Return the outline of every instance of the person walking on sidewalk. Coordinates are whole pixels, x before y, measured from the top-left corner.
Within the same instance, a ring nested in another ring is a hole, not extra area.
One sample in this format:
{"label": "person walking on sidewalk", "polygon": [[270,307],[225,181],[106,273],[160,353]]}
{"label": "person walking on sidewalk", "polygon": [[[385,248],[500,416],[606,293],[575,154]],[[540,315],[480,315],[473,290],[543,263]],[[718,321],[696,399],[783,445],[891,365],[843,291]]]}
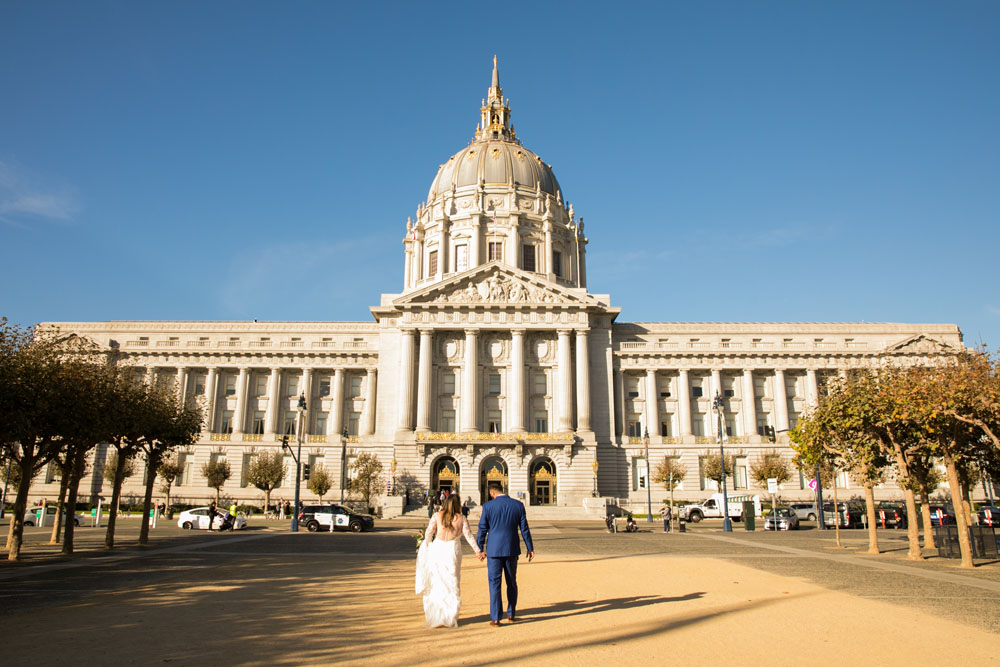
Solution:
{"label": "person walking on sidewalk", "polygon": [[671,506],[665,504],[661,509],[661,513],[663,520],[663,533],[670,533],[672,530],[671,524],[672,514],[672,510]]}

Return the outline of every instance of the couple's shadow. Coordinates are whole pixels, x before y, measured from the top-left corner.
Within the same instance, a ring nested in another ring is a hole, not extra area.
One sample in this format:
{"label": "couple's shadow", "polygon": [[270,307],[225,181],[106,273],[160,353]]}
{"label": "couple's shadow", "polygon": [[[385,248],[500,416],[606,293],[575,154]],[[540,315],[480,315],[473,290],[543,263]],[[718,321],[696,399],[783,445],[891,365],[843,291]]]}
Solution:
{"label": "couple's shadow", "polygon": [[[680,602],[697,599],[704,596],[705,592],[694,592],[682,596],[670,597],[647,595],[625,597],[590,601],[574,600],[555,603],[541,607],[523,609],[519,609],[516,624],[522,624],[536,622],[585,614],[598,613],[615,610],[631,609],[672,602]],[[490,620],[489,614],[485,614],[465,619],[465,623],[485,622]]]}

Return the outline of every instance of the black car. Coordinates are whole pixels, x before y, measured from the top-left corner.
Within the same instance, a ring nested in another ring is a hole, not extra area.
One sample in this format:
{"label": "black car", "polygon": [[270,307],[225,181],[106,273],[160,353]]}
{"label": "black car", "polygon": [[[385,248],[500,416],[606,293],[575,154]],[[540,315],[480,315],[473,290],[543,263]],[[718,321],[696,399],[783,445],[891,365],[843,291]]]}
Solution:
{"label": "black car", "polygon": [[932,504],[930,506],[931,526],[952,525],[957,523],[953,505],[944,505]]}
{"label": "black car", "polygon": [[995,526],[1000,525],[1000,507],[987,505],[981,505],[977,511],[980,525]]}
{"label": "black car", "polygon": [[[838,503],[837,512],[840,527],[845,528],[863,528],[866,524],[865,516],[866,512],[864,505],[852,503]],[[826,503],[823,508],[825,525],[830,528],[834,527],[835,523],[833,507],[833,503]]]}
{"label": "black car", "polygon": [[878,504],[875,511],[876,521],[878,526],[884,528],[905,529],[907,526],[907,515],[905,503],[896,501],[883,501]]}
{"label": "black car", "polygon": [[356,512],[347,507],[337,504],[324,504],[322,505],[305,505],[299,516],[299,524],[305,526],[308,531],[313,532],[330,529],[332,525],[334,530],[348,530],[352,532],[359,532],[374,529],[374,519],[369,515]]}

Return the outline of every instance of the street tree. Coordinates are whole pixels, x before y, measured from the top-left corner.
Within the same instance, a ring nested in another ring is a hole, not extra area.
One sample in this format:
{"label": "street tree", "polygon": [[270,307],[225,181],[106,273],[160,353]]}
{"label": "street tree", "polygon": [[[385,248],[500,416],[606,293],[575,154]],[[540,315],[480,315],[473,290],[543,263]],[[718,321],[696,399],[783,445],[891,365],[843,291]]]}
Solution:
{"label": "street tree", "polygon": [[360,495],[364,500],[369,512],[373,511],[371,499],[379,494],[384,485],[383,472],[383,465],[377,456],[367,452],[359,455],[350,466],[353,474],[349,484],[350,490]]}
{"label": "street tree", "polygon": [[657,464],[653,474],[653,482],[663,485],[668,492],[674,492],[684,479],[686,472],[686,467],[681,464],[679,457],[675,456],[665,456],[663,460]]}
{"label": "street tree", "polygon": [[171,497],[172,487],[175,482],[183,473],[183,468],[180,464],[177,456],[170,456],[162,461],[157,468],[157,474],[161,481],[160,489],[165,495],[165,502],[168,509],[171,504]]}
{"label": "street tree", "polygon": [[703,468],[702,472],[705,477],[714,481],[718,484],[721,491],[723,476],[729,477],[732,476],[735,469],[735,463],[737,456],[734,454],[725,455],[724,474],[721,454],[716,454],[709,450],[704,453],[702,462]]}
{"label": "street tree", "polygon": [[231,468],[229,462],[220,456],[225,453],[221,449],[212,458],[202,466],[202,473],[206,480],[207,485],[216,490],[216,494],[215,503],[219,504],[221,493],[221,489],[231,476]]}
{"label": "street tree", "polygon": [[308,488],[319,497],[319,501],[322,503],[323,496],[328,492],[332,486],[332,478],[323,465],[316,465],[311,471],[308,483]]}
{"label": "street tree", "polygon": [[265,503],[264,512],[266,513],[270,506],[270,497],[273,489],[280,485],[286,475],[284,457],[280,450],[257,451],[252,457],[247,474],[247,483],[264,492],[265,496]]}
{"label": "street tree", "polygon": [[766,450],[750,464],[750,471],[751,477],[760,488],[767,488],[768,480],[774,478],[779,485],[788,481],[792,475],[792,467],[789,461],[776,450]]}

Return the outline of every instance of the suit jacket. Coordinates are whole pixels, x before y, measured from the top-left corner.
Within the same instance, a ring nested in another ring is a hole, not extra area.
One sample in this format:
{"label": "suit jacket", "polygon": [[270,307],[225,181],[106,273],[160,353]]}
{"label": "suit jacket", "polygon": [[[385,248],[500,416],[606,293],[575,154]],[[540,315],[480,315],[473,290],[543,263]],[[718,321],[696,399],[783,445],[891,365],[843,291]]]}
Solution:
{"label": "suit jacket", "polygon": [[487,557],[505,557],[521,555],[520,542],[518,535],[518,528],[528,551],[534,551],[523,503],[504,495],[500,495],[484,504],[478,529],[477,542],[480,548],[485,550]]}

